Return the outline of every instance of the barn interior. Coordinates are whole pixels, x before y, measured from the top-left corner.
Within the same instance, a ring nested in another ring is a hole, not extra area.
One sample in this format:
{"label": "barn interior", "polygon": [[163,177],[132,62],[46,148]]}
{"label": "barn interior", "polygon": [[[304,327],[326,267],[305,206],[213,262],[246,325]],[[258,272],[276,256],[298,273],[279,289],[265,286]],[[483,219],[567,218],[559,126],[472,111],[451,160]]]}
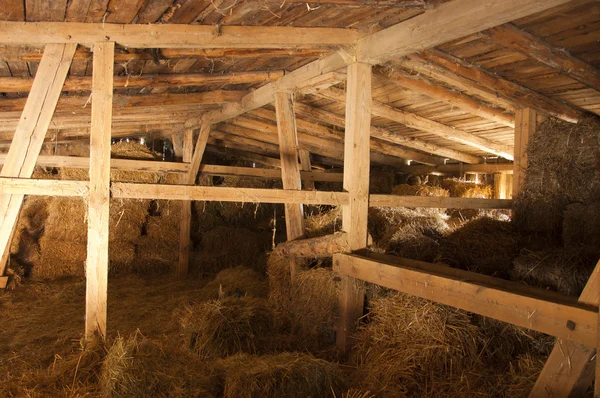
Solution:
{"label": "barn interior", "polygon": [[599,332],[600,266],[600,2],[593,0],[135,0],[2,0],[0,16],[0,397],[329,397],[333,398],[426,397],[600,397],[600,365],[595,364]]}

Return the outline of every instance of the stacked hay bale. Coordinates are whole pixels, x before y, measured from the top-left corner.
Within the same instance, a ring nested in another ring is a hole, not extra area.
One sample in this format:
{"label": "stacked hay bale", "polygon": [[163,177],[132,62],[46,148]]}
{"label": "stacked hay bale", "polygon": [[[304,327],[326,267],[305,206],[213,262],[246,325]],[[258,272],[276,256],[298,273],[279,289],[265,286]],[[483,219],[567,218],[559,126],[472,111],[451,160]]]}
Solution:
{"label": "stacked hay bale", "polygon": [[492,198],[492,187],[489,185],[484,185],[472,182],[469,182],[454,178],[444,179],[441,183],[441,187],[449,191],[451,197],[472,198]]}
{"label": "stacked hay bale", "polygon": [[450,197],[450,192],[446,189],[441,188],[436,186],[426,185],[415,185],[401,184],[393,187],[391,194],[395,195],[418,196],[433,197]]}
{"label": "stacked hay bale", "polygon": [[396,172],[394,168],[387,166],[383,167],[372,167],[370,171],[369,180],[369,192],[372,194],[388,194],[392,193],[392,189],[395,181]]}

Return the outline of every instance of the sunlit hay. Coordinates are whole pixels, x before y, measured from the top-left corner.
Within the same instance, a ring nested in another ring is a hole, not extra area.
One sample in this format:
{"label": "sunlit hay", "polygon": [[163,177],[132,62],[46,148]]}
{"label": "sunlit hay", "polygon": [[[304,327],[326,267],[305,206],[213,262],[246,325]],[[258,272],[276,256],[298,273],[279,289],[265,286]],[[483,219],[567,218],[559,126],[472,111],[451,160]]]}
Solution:
{"label": "sunlit hay", "polygon": [[477,360],[478,348],[478,330],[472,323],[468,314],[459,310],[422,299],[400,293],[395,293],[383,298],[375,298],[371,301],[368,319],[355,336],[355,341],[351,355],[351,363],[357,367],[354,377],[356,387],[371,391],[378,396],[393,397],[420,396],[433,377],[448,377],[459,374],[472,367]]}
{"label": "sunlit hay", "polygon": [[341,230],[342,211],[342,207],[335,207],[331,209],[305,218],[305,231],[308,238],[323,236],[328,235]]}
{"label": "sunlit hay", "polygon": [[342,392],[347,388],[339,365],[301,353],[282,353],[277,355],[253,356],[244,354],[233,356],[217,362],[216,366],[221,369],[224,376],[224,398],[251,398],[255,397],[268,398],[275,398],[284,397],[288,398],[323,397],[341,396]]}
{"label": "sunlit hay", "polygon": [[431,228],[426,223],[418,219],[413,222],[408,222],[400,226],[394,231],[390,231],[390,233],[382,238],[382,243],[386,253],[394,254],[400,257],[408,258],[423,261],[432,262],[438,254],[440,244],[441,232],[439,229]]}
{"label": "sunlit hay", "polygon": [[48,216],[46,219],[44,230],[44,238],[73,242],[74,243],[85,243],[87,240],[87,201],[82,198],[54,197],[49,201],[47,206]]}
{"label": "sunlit hay", "polygon": [[291,333],[295,336],[294,341],[297,347],[302,347],[311,351],[321,350],[336,343],[334,329],[338,318],[339,296],[339,282],[335,281],[339,278],[331,270],[320,268],[314,268],[307,270],[301,270],[295,275],[290,293],[291,299],[289,311],[291,322]]}
{"label": "sunlit hay", "polygon": [[454,178],[442,180],[441,184],[442,188],[449,191],[451,197],[472,198],[492,198],[492,187],[489,185],[484,185],[472,182],[469,182]]}
{"label": "sunlit hay", "polygon": [[111,145],[111,153],[112,157],[119,158],[139,159],[154,160],[162,160],[162,155],[152,151],[144,145],[138,143],[121,141]]}
{"label": "sunlit hay", "polygon": [[579,296],[590,276],[598,260],[596,253],[591,253],[584,248],[575,247],[566,249],[556,248],[535,252],[527,251],[522,255],[514,259],[514,267],[510,275],[511,279],[534,286],[555,291],[572,296]]}
{"label": "sunlit hay", "polygon": [[213,300],[222,297],[242,297],[246,295],[259,298],[266,298],[268,295],[268,282],[262,278],[260,274],[253,270],[242,266],[232,268],[224,269],[217,274],[215,279],[205,285],[200,294],[201,298],[205,300]]}
{"label": "sunlit hay", "polygon": [[600,251],[600,202],[588,205],[584,205],[579,203],[575,203],[567,206],[564,213],[563,226],[563,241],[566,248],[573,247],[586,246],[590,248],[595,248]]}
{"label": "sunlit hay", "polygon": [[369,232],[372,236],[374,241],[380,245],[385,245],[385,242],[380,242],[383,238],[392,236],[399,227],[408,223],[423,223],[427,225],[427,229],[442,232],[447,231],[448,227],[446,221],[448,217],[446,214],[438,209],[424,208],[407,208],[403,207],[393,208],[373,207],[369,208],[368,221]]}
{"label": "sunlit hay", "polygon": [[532,191],[528,191],[521,194],[513,199],[513,222],[516,228],[522,233],[535,233],[552,237],[560,237],[562,232],[563,218],[563,213],[568,203],[564,196],[537,193]]}
{"label": "sunlit hay", "polygon": [[224,226],[220,226],[212,230],[203,233],[201,242],[202,252],[214,256],[220,264],[220,269],[224,269],[234,267],[241,265],[254,268],[258,271],[260,261],[262,248],[260,236],[256,233],[247,229]]}
{"label": "sunlit hay", "polygon": [[388,194],[392,193],[392,188],[395,180],[395,176],[396,172],[394,168],[387,166],[382,167],[372,167],[370,171],[369,180],[369,192],[372,194]]}
{"label": "sunlit hay", "polygon": [[108,351],[102,365],[102,371],[99,383],[103,397],[124,397],[175,396],[216,397],[221,387],[219,381],[215,380],[207,366],[192,354],[182,351],[176,347],[170,346],[163,346],[158,342],[150,340],[136,333],[126,339],[118,336]]}
{"label": "sunlit hay", "polygon": [[256,354],[267,351],[270,346],[274,327],[273,322],[273,314],[266,300],[248,296],[241,297],[226,297],[221,299],[208,301],[193,305],[186,308],[180,320],[185,343],[189,350],[208,360],[226,357],[241,352]]}
{"label": "sunlit hay", "polygon": [[513,266],[512,261],[518,254],[518,246],[517,237],[511,224],[512,223],[490,219],[485,217],[470,221],[444,238],[440,240],[440,251],[435,261],[447,264],[453,267],[494,276],[507,278]]}
{"label": "sunlit hay", "polygon": [[109,273],[112,275],[130,273],[132,270],[132,265],[136,256],[136,248],[134,244],[129,242],[115,240],[109,242]]}
{"label": "sunlit hay", "polygon": [[341,398],[376,398],[376,395],[375,395],[368,391],[366,391],[355,389],[351,389],[349,390],[344,392],[341,396]]}
{"label": "sunlit hay", "polygon": [[451,193],[447,190],[436,186],[424,185],[415,185],[401,184],[393,187],[392,192],[393,195],[417,196],[434,197],[449,197]]}

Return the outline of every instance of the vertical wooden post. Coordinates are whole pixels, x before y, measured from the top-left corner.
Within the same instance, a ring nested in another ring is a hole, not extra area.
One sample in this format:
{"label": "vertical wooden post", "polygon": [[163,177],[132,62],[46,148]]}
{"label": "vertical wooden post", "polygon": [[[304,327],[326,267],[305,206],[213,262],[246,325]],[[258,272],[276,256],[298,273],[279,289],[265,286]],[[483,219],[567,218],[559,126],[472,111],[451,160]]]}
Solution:
{"label": "vertical wooden post", "polygon": [[[312,167],[311,163],[310,152],[305,149],[299,149],[299,154],[301,167],[302,171],[308,171],[308,172],[312,171]],[[310,180],[304,180],[304,190],[315,190],[315,186],[314,181]]]}
{"label": "vertical wooden post", "polygon": [[103,339],[106,337],[107,297],[109,225],[110,178],[111,133],[112,118],[114,53],[114,42],[103,42],[94,44],[93,57],[93,69],[90,144],[90,184],[88,218],[88,236],[86,270],[86,312],[85,335],[88,340],[94,340],[99,337]]}
{"label": "vertical wooden post", "polygon": [[[367,228],[370,160],[370,134],[372,95],[371,90],[371,64],[355,63],[348,66],[345,131],[344,172],[343,186],[350,196],[350,203],[343,207],[342,228],[348,235],[349,248],[353,251],[367,247],[368,232]],[[364,290],[362,283],[349,276],[342,276],[340,300],[340,316],[336,339],[337,348],[342,352],[347,352],[350,344],[349,336],[356,328],[358,319],[362,316],[364,301]]]}
{"label": "vertical wooden post", "polygon": [[[41,61],[16,130],[3,167],[0,173],[0,177],[13,177],[30,178],[32,174],[43,144],[44,139],[53,115],[77,46],[76,44],[49,44],[45,48]],[[24,197],[24,195],[0,195],[0,277],[4,274],[5,266],[9,252],[10,244]]]}
{"label": "vertical wooden post", "polygon": [[528,164],[528,160],[526,151],[530,136],[535,132],[537,123],[537,112],[530,108],[526,108],[522,109],[518,109],[515,114],[514,152],[513,189],[513,197],[516,197],[522,190],[525,174]]}
{"label": "vertical wooden post", "polygon": [[[182,205],[180,225],[180,235],[179,258],[177,273],[178,278],[183,279],[187,277],[189,265],[190,245],[191,210],[191,201],[182,201]],[[183,162],[189,163],[192,159],[193,153],[193,129],[188,129],[184,132],[183,139]],[[188,176],[183,176],[182,183],[185,184],[188,182]]]}
{"label": "vertical wooden post", "polygon": [[494,185],[494,199],[506,199],[507,189],[507,177],[506,173],[493,173]]}
{"label": "vertical wooden post", "polygon": [[[302,190],[301,181],[300,168],[298,160],[298,144],[295,115],[293,101],[293,94],[284,92],[279,92],[275,94],[275,103],[280,153],[281,168],[283,188],[285,189]],[[285,204],[285,216],[287,240],[290,241],[300,238],[304,235],[304,216],[302,204]],[[290,262],[290,272],[293,281],[299,265],[293,258]]]}
{"label": "vertical wooden post", "polygon": [[190,170],[188,175],[187,185],[195,185],[200,166],[210,133],[212,126],[208,124],[203,124],[200,129],[193,154],[190,163]]}

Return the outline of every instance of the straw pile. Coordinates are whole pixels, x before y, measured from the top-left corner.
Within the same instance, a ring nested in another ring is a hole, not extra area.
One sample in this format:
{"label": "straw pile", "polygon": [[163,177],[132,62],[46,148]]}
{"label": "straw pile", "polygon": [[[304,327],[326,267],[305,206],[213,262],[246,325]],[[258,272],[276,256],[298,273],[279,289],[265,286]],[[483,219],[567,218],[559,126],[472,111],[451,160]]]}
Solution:
{"label": "straw pile", "polygon": [[310,238],[328,235],[341,230],[342,207],[335,207],[320,212],[305,218],[305,229],[307,238]]}
{"label": "straw pile", "polygon": [[225,269],[217,274],[214,280],[205,285],[200,294],[201,298],[207,300],[212,300],[224,297],[238,297],[249,296],[259,298],[267,298],[268,294],[268,282],[263,279],[255,270],[241,266]]}
{"label": "straw pile", "polygon": [[187,347],[193,352],[208,360],[226,357],[241,352],[254,354],[263,352],[269,348],[274,328],[272,311],[265,300],[248,296],[241,297],[226,297],[197,304],[187,307],[180,318],[180,322]]}
{"label": "straw pile", "polygon": [[483,217],[468,222],[461,228],[450,234],[440,242],[440,252],[435,261],[447,264],[453,267],[494,276],[507,278],[512,268],[512,260],[518,255],[518,240],[511,223]]}
{"label": "straw pile", "polygon": [[563,241],[566,248],[584,246],[592,250],[600,251],[600,202],[596,202],[588,205],[584,205],[580,203],[574,203],[567,206],[564,213],[563,226]]}
{"label": "straw pile", "polygon": [[553,290],[570,296],[579,296],[594,268],[598,259],[596,253],[591,253],[584,248],[574,248],[565,249],[557,248],[534,252],[528,250],[522,255],[514,259],[514,267],[511,273],[511,279],[542,288]]}
{"label": "straw pile", "polygon": [[371,311],[366,324],[360,328],[355,338],[355,343],[351,356],[351,361],[357,368],[354,377],[354,386],[373,392],[378,396],[389,397],[421,396],[433,380],[451,379],[455,375],[460,375],[473,368],[477,360],[478,348],[477,329],[471,322],[467,313],[425,300],[395,292],[388,297],[375,299],[370,303]]}
{"label": "straw pile", "polygon": [[340,396],[346,387],[340,367],[336,364],[320,359],[315,358],[309,354],[295,353],[282,353],[275,355],[260,356],[238,355],[227,358],[218,362],[217,367],[221,369],[224,375],[224,398],[252,398],[256,397],[271,398],[287,397],[288,398],[323,397]]}
{"label": "straw pile", "polygon": [[485,185],[469,182],[454,178],[444,179],[441,183],[442,188],[449,191],[451,197],[472,198],[492,198],[492,187],[489,185]]}
{"label": "straw pile", "polygon": [[415,185],[401,184],[393,187],[392,194],[397,195],[414,196],[437,197],[450,197],[450,192],[446,189],[434,186],[426,185]]}

